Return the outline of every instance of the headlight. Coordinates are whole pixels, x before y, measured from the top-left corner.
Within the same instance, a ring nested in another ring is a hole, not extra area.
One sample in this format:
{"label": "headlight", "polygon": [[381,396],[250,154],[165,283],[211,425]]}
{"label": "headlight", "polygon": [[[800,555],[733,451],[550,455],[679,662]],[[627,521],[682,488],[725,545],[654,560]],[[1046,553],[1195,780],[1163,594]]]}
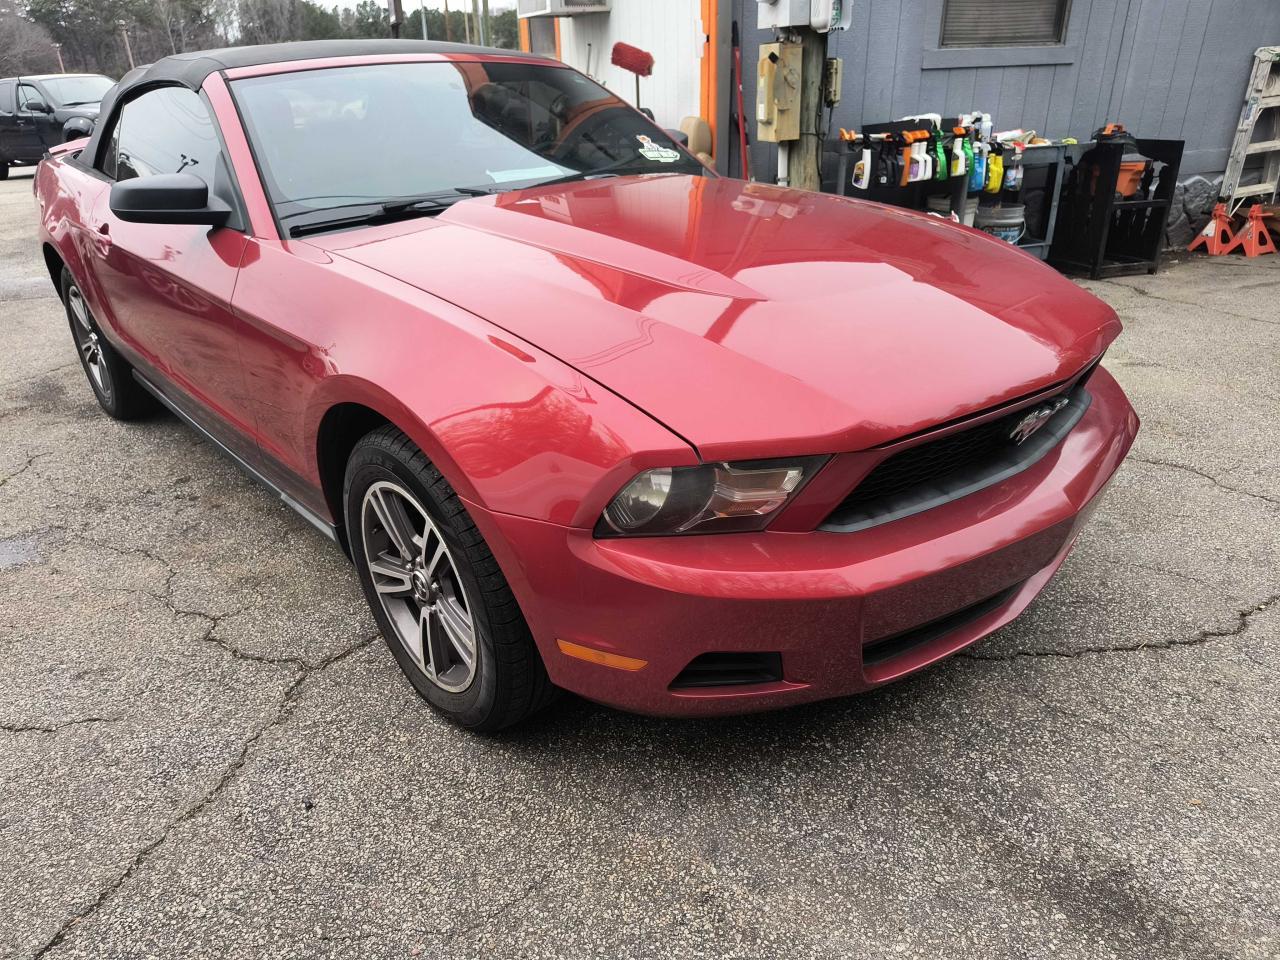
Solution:
{"label": "headlight", "polygon": [[686,467],[660,468],[644,471],[627,484],[607,506],[595,531],[597,537],[646,536],[761,530],[828,458],[824,456],[786,460],[715,463]]}

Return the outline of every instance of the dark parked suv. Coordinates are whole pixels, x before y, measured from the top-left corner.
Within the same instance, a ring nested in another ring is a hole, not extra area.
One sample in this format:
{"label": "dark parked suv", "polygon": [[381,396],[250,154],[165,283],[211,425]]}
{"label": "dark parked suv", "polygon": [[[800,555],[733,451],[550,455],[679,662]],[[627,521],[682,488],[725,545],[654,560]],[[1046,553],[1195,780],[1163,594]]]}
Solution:
{"label": "dark parked suv", "polygon": [[0,79],[0,180],[7,177],[9,167],[16,164],[35,164],[50,146],[89,135],[99,112],[101,99],[115,82],[105,76],[85,74],[58,74]]}

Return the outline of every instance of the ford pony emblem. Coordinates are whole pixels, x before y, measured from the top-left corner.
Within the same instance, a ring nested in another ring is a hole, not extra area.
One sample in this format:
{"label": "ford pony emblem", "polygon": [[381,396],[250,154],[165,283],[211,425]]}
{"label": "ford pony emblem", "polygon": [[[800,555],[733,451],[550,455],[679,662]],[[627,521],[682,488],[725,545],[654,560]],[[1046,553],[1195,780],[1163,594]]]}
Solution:
{"label": "ford pony emblem", "polygon": [[1020,445],[1036,432],[1058,412],[1069,403],[1069,399],[1065,397],[1059,397],[1034,408],[1019,420],[1012,429],[1009,435],[1013,442]]}

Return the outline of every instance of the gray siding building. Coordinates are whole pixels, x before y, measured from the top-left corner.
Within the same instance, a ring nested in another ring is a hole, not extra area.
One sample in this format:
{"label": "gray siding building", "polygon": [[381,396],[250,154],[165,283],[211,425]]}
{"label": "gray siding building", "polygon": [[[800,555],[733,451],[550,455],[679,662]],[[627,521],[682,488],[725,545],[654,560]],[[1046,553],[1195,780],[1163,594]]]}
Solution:
{"label": "gray siding building", "polygon": [[[947,115],[979,109],[992,114],[996,130],[1022,127],[1052,138],[1075,137],[1083,141],[1107,121],[1121,121],[1135,136],[1186,140],[1182,177],[1192,222],[1204,215],[1226,165],[1256,47],[1280,43],[1280,0],[889,0],[854,0],[852,29],[829,38],[829,55],[844,58],[842,100],[834,110],[832,132],[931,111]],[[756,0],[732,0],[732,14],[742,27],[746,113],[753,115],[757,49],[773,35],[756,29]],[[769,180],[776,169],[775,146],[756,142],[750,146],[753,176]],[[834,157],[824,166],[827,185],[834,186]],[[970,46],[977,37],[994,37],[1000,45]],[[731,140],[730,168],[738,169]],[[1171,226],[1182,212],[1175,208]],[[829,136],[827,150],[837,146]]]}

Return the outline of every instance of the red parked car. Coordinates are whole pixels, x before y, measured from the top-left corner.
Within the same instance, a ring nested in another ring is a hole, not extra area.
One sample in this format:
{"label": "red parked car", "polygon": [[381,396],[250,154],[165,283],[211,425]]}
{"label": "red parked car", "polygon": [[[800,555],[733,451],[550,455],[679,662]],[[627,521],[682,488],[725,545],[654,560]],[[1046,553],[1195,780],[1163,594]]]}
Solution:
{"label": "red parked car", "polygon": [[173,56],[129,74],[106,100],[93,137],[54,149],[36,174],[42,248],[95,395],[108,414],[128,420],[161,403],[197,427],[351,555],[376,619],[403,671],[426,700],[469,728],[494,729],[522,719],[562,687],[624,709],[664,715],[704,715],[766,709],[869,690],[957,651],[1017,616],[1056,571],[1139,428],[1133,409],[1099,360],[1121,327],[1109,307],[1013,247],[963,227],[900,209],[715,176],[639,113],[580,73],[538,57],[445,44],[366,41],[265,46]]}

